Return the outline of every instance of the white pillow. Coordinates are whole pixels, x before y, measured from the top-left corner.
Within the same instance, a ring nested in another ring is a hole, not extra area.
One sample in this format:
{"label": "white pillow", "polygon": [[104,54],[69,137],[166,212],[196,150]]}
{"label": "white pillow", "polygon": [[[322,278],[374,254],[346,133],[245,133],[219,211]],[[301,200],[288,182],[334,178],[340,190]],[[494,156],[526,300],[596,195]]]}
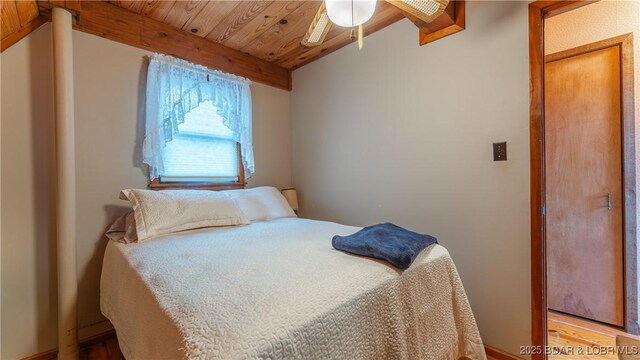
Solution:
{"label": "white pillow", "polygon": [[138,241],[142,242],[152,237],[184,230],[207,227],[243,225],[249,224],[249,221],[231,198],[222,192],[203,190],[167,190],[161,191],[129,189],[122,191],[120,198],[129,200],[133,209],[134,213]]}
{"label": "white pillow", "polygon": [[132,243],[137,241],[136,225],[134,215],[134,211],[130,210],[125,214],[116,219],[109,229],[107,231],[105,235],[111,240],[118,242],[127,244]]}
{"label": "white pillow", "polygon": [[250,221],[266,221],[280,218],[297,216],[284,196],[276,188],[268,186],[248,189],[225,191],[230,197],[234,199],[241,210]]}

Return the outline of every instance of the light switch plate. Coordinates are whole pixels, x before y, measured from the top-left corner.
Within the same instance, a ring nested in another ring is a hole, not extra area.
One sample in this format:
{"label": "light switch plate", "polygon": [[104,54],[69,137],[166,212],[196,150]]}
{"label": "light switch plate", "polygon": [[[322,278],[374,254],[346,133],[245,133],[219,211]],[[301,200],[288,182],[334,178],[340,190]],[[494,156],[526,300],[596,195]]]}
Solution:
{"label": "light switch plate", "polygon": [[507,159],[507,143],[505,142],[500,142],[498,143],[493,143],[493,161],[506,161]]}

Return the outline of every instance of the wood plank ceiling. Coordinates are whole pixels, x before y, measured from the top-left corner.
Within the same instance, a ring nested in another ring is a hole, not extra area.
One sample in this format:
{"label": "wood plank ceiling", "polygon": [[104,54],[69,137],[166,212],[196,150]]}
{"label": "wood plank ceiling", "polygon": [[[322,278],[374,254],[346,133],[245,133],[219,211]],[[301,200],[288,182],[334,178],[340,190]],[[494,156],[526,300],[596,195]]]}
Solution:
{"label": "wood plank ceiling", "polygon": [[[313,48],[303,47],[300,43],[320,5],[321,1],[164,1],[124,1],[110,0],[109,2],[128,10],[154,19],[192,33],[196,35],[257,57],[289,69],[295,69],[351,42],[348,29],[333,26],[323,45]],[[403,14],[396,8],[385,2],[379,1],[374,18],[365,25],[366,32],[371,33],[387,26],[403,18]]]}
{"label": "wood plank ceiling", "polygon": [[[317,47],[309,48],[303,47],[300,43],[322,1],[263,1],[199,1],[195,0],[183,1],[150,1],[146,0],[132,1],[123,1],[111,0],[107,2],[132,12],[164,23],[206,39],[260,58],[288,69],[295,69],[350,43],[349,30],[333,26],[322,45]],[[1,37],[3,43],[2,50],[14,43],[5,44],[10,36],[29,26],[30,22],[38,17],[38,6],[35,0],[0,0],[2,12],[0,20],[2,26]],[[403,14],[396,8],[381,0],[377,5],[375,16],[364,26],[365,34],[369,34],[385,27],[403,18]]]}
{"label": "wood plank ceiling", "polygon": [[35,1],[12,1],[0,0],[0,47],[2,51],[9,47],[36,28],[43,24],[46,20],[39,17],[38,7]]}
{"label": "wood plank ceiling", "polygon": [[[352,42],[349,29],[332,26],[322,45],[308,48],[300,44],[322,1],[307,1],[259,0],[255,1],[223,0],[206,1],[188,0],[139,0],[135,1],[107,0],[92,2],[72,0],[0,0],[1,49],[4,50],[49,19],[52,5],[66,8],[76,15],[76,29],[150,50],[170,54],[211,67],[249,77],[257,81],[287,89],[291,88],[290,72]],[[378,1],[374,17],[363,26],[365,35],[375,32],[407,16],[420,28],[420,44],[426,43],[460,30],[464,28],[464,1],[451,2],[445,14],[435,22],[438,28],[433,28],[433,24],[421,24],[409,15],[385,1]]]}

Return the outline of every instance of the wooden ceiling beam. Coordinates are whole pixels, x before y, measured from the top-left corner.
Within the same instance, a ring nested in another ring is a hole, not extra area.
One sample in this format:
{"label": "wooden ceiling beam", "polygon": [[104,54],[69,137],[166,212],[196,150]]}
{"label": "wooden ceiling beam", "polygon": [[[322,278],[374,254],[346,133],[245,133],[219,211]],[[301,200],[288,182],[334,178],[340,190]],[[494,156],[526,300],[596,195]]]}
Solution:
{"label": "wooden ceiling beam", "polygon": [[412,13],[405,10],[399,7],[398,8],[405,16],[419,28],[434,31],[434,29],[439,29],[450,25],[455,23],[455,1],[451,1],[447,6],[441,15],[432,21],[431,22],[427,22],[421,19],[417,16]]}
{"label": "wooden ceiling beam", "polygon": [[287,90],[291,90],[291,71],[285,68],[245,53],[205,39],[201,37],[161,22],[122,8],[116,5],[101,1],[81,1],[77,6],[69,7],[61,1],[47,2],[39,1],[41,16],[50,17],[50,7],[55,6],[67,8],[76,14],[76,21],[74,29],[147,50],[170,55],[214,69],[249,78],[254,81]]}
{"label": "wooden ceiling beam", "polygon": [[0,52],[4,52],[5,50],[13,45],[33,31],[40,27],[42,25],[47,22],[47,19],[40,17],[36,17],[36,18],[27,23],[18,30],[5,36],[0,42]]}
{"label": "wooden ceiling beam", "polygon": [[[450,35],[461,31],[465,29],[465,0],[455,0],[450,3],[444,13],[437,19],[433,22],[420,27],[419,36],[419,41],[420,45],[424,45]],[[441,25],[434,23],[443,18],[446,23]],[[449,7],[453,7],[452,11]]]}
{"label": "wooden ceiling beam", "polygon": [[428,23],[407,12],[400,8],[398,8],[406,18],[413,22],[419,29],[419,42],[421,46],[444,37],[455,33],[464,30],[465,26],[465,0],[452,0],[447,6],[442,14],[433,21]]}

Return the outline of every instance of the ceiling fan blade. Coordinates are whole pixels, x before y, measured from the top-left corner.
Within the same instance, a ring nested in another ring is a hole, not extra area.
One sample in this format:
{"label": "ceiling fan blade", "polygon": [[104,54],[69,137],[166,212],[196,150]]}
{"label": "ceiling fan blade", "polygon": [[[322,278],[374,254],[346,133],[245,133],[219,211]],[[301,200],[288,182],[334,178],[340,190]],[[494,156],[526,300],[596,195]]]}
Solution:
{"label": "ceiling fan blade", "polygon": [[443,13],[449,2],[449,0],[386,0],[391,4],[403,11],[412,15],[427,23],[431,22]]}
{"label": "ceiling fan blade", "polygon": [[324,40],[331,26],[331,22],[328,16],[325,5],[324,1],[323,1],[310,26],[306,34],[301,42],[302,46],[311,47],[320,45]]}

